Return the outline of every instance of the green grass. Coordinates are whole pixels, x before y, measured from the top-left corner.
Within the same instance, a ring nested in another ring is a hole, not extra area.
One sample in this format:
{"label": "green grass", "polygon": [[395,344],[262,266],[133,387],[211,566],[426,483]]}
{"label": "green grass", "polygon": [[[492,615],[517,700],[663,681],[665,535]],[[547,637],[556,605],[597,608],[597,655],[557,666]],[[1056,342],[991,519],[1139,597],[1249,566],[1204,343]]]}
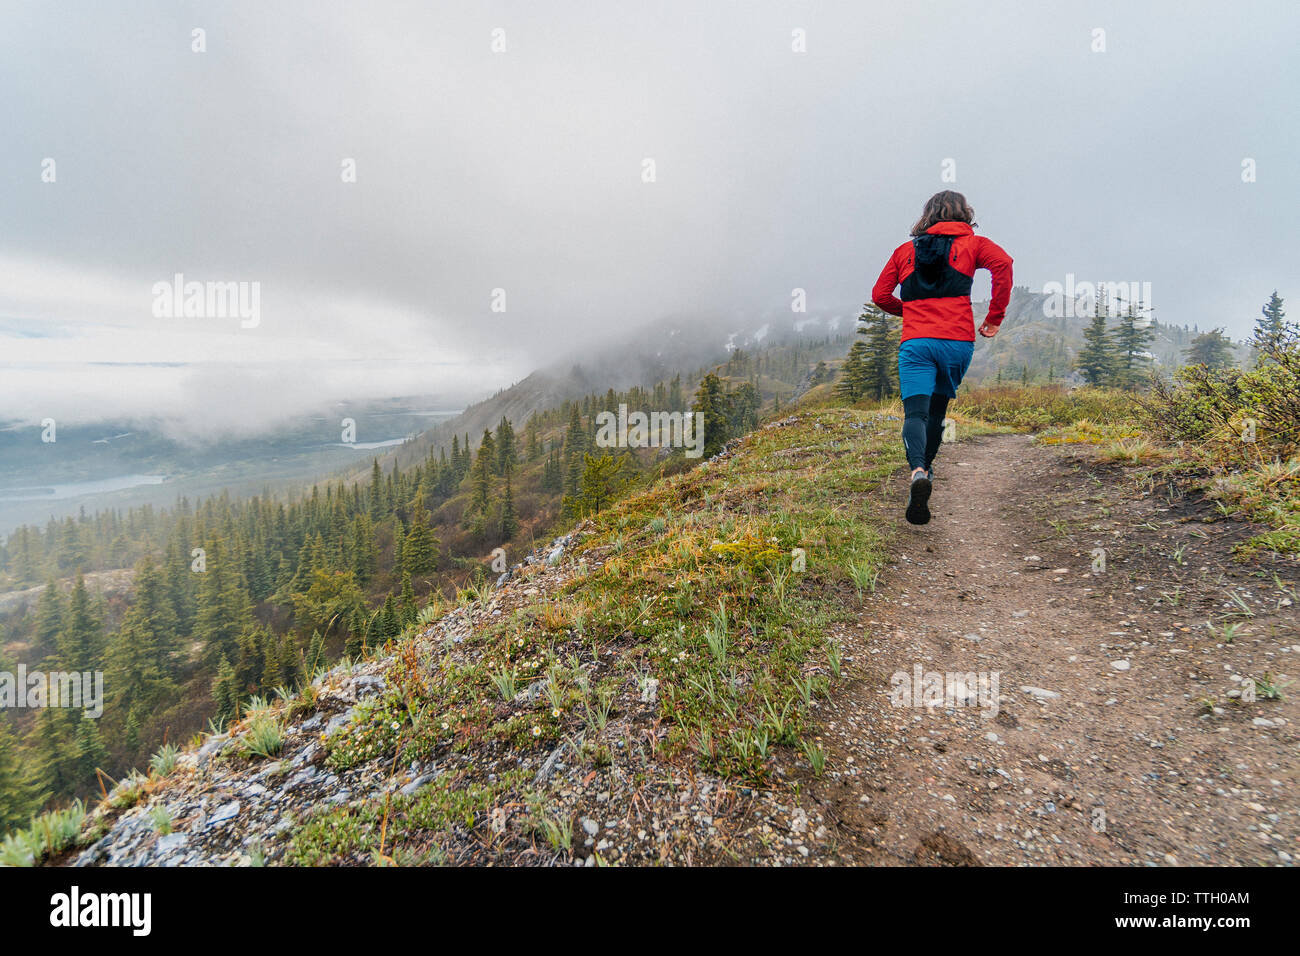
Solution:
{"label": "green grass", "polygon": [[400,847],[403,855],[399,862],[410,864],[444,862],[445,842],[478,826],[502,793],[523,779],[518,774],[509,775],[492,784],[459,786],[451,778],[434,782],[413,796],[394,796],[388,805],[380,801],[331,808],[317,813],[295,829],[284,860],[291,865],[316,866],[343,863],[374,863],[377,856],[391,859]]}
{"label": "green grass", "polygon": [[65,809],[46,812],[33,818],[29,827],[7,835],[0,844],[0,866],[21,867],[35,865],[58,854],[71,847],[83,844],[98,836],[92,832],[82,833],[87,816],[84,804],[78,800]]}
{"label": "green grass", "polygon": [[977,388],[961,392],[950,407],[953,411],[988,423],[1035,430],[1057,426],[1068,426],[1084,420],[1099,426],[1130,423],[1137,417],[1136,396],[1132,393],[1114,389],[1089,387],[1072,389],[1061,386],[1036,386],[1004,385]]}
{"label": "green grass", "polygon": [[270,711],[260,711],[249,718],[247,730],[243,738],[243,752],[246,757],[267,758],[279,754],[283,748],[284,740],[284,727],[279,717]]}
{"label": "green grass", "polygon": [[180,748],[174,744],[164,744],[151,758],[149,763],[150,773],[158,777],[166,777],[174,771],[177,764]]}
{"label": "green grass", "polygon": [[[804,743],[814,726],[813,702],[829,690],[827,666],[840,670],[839,650],[825,640],[828,629],[859,614],[858,588],[884,564],[888,524],[877,508],[881,483],[902,464],[896,424],[871,410],[821,408],[798,411],[800,423],[753,433],[733,458],[669,477],[617,503],[588,524],[592,532],[566,558],[589,568],[559,591],[476,629],[464,643],[453,647],[412,640],[397,646],[384,693],[359,705],[353,720],[326,741],[326,765],[337,771],[371,764],[384,770],[426,759],[461,768],[457,790],[478,795],[468,805],[456,804],[451,791],[427,787],[412,798],[393,798],[381,861],[382,802],[330,809],[299,823],[286,859],[294,863],[380,862],[447,848],[453,837],[479,825],[493,800],[531,806],[531,774],[511,775],[526,755],[534,767],[566,738],[566,759],[599,772],[622,760],[633,775],[647,772],[640,760],[682,770],[702,770],[748,785],[774,785],[774,767],[824,766],[824,756]],[[555,852],[568,852],[573,822],[537,811],[529,815],[535,838]],[[640,699],[651,678],[659,682],[655,705]],[[641,745],[652,720],[660,731]]]}

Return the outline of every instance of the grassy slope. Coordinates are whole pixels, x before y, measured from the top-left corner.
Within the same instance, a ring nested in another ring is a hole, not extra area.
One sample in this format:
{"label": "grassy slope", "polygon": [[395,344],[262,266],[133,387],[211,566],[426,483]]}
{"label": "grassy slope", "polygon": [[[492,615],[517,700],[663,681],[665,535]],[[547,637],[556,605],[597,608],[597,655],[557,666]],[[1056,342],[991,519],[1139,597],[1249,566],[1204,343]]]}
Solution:
{"label": "grassy slope", "polygon": [[[871,412],[813,408],[757,431],[733,455],[655,485],[590,521],[574,559],[589,568],[557,592],[519,606],[460,644],[430,645],[420,637],[393,658],[389,691],[336,740],[326,761],[335,769],[427,759],[455,770],[411,798],[332,809],[299,826],[287,858],[294,863],[361,862],[374,857],[384,830],[384,855],[408,862],[440,858],[489,826],[493,808],[526,808],[492,843],[495,855],[512,858],[510,832],[521,825],[514,851],[534,839],[561,857],[571,851],[573,821],[563,794],[572,775],[535,787],[532,766],[565,739],[582,755],[569,769],[599,775],[613,792],[647,791],[676,774],[704,774],[750,786],[781,786],[785,774],[821,767],[809,714],[813,695],[825,694],[840,668],[836,651],[823,637],[830,623],[855,617],[859,588],[870,587],[885,555],[885,530],[873,504],[881,481],[900,464],[895,424]],[[649,681],[658,681],[655,704],[645,704]]]}

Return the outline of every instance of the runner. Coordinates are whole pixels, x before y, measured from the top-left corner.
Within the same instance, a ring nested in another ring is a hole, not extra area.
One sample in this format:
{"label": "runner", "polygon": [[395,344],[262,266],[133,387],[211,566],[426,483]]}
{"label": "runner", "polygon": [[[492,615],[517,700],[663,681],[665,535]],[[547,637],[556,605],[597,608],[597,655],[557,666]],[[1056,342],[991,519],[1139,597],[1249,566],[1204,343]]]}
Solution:
{"label": "runner", "polygon": [[[947,189],[932,196],[911,231],[913,239],[895,249],[872,290],[872,300],[880,309],[903,318],[899,360],[899,381],[904,410],[903,441],[911,473],[906,520],[921,526],[930,520],[929,500],[934,477],[932,465],[941,443],[946,409],[970,363],[974,351],[975,331],[970,296],[974,272],[982,267],[992,274],[992,294],[988,314],[978,333],[992,339],[1002,322],[1012,287],[1012,258],[990,239],[974,235],[974,211],[962,194]],[[901,284],[901,299],[893,294]]]}

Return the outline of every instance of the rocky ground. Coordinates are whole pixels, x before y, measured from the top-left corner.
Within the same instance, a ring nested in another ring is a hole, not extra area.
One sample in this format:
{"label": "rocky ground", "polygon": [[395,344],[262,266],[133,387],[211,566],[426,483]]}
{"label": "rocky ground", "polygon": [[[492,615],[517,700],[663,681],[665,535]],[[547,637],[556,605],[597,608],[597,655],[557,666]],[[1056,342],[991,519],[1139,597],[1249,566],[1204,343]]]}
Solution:
{"label": "rocky ground", "polygon": [[[530,807],[503,796],[471,825],[440,834],[437,858],[384,858],[382,862],[573,865],[640,864],[799,863],[829,836],[815,808],[810,813],[782,787],[762,791],[652,759],[652,748],[630,747],[629,740],[662,737],[654,686],[627,688],[627,700],[607,729],[607,737],[628,751],[598,770],[572,755],[573,741],[563,742],[550,751],[522,755],[487,741],[441,760],[394,767],[386,756],[334,773],[323,761],[330,739],[348,729],[359,704],[384,692],[398,658],[390,654],[358,665],[336,668],[317,680],[313,712],[288,725],[283,750],[274,760],[254,761],[240,754],[244,724],[207,739],[200,749],[179,755],[177,769],[165,778],[149,780],[136,794],[125,781],[94,811],[89,826],[104,833],[86,849],[57,862],[79,865],[144,866],[251,865],[293,862],[291,844],[295,828],[330,806],[380,808],[392,797],[414,797],[437,785],[453,791],[496,782],[501,772],[526,772],[548,818],[573,821],[572,848],[559,852],[532,832]],[[597,553],[575,560],[570,552],[585,533],[581,529],[534,553],[501,581],[490,600],[461,605],[418,636],[410,647],[420,650],[456,648],[455,653],[473,654],[473,635],[514,610],[542,602],[601,559]],[[539,691],[532,687],[521,690],[518,701]],[[374,863],[378,860],[360,856],[347,862]]]}

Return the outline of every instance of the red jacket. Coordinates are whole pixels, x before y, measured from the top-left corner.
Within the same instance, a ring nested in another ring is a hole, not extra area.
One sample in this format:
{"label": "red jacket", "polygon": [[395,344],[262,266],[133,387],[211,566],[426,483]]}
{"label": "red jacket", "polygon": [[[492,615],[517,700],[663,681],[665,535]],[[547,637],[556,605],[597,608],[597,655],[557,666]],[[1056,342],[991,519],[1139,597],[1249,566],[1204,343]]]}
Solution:
{"label": "red jacket", "polygon": [[[974,342],[975,328],[970,299],[970,283],[975,271],[981,268],[989,270],[992,277],[992,297],[986,321],[996,327],[1002,322],[1012,287],[1012,258],[997,244],[986,238],[974,235],[972,227],[964,222],[946,221],[937,223],[927,230],[927,236],[941,237],[931,240],[917,236],[921,243],[910,241],[899,246],[886,264],[872,290],[872,301],[886,312],[903,317],[901,342],[913,338],[934,338]],[[935,249],[935,262],[921,262],[924,273],[917,273],[915,261],[918,245],[925,256],[927,249]],[[895,296],[894,291],[900,285],[904,286],[902,299]],[[951,242],[945,262],[939,254]]]}

